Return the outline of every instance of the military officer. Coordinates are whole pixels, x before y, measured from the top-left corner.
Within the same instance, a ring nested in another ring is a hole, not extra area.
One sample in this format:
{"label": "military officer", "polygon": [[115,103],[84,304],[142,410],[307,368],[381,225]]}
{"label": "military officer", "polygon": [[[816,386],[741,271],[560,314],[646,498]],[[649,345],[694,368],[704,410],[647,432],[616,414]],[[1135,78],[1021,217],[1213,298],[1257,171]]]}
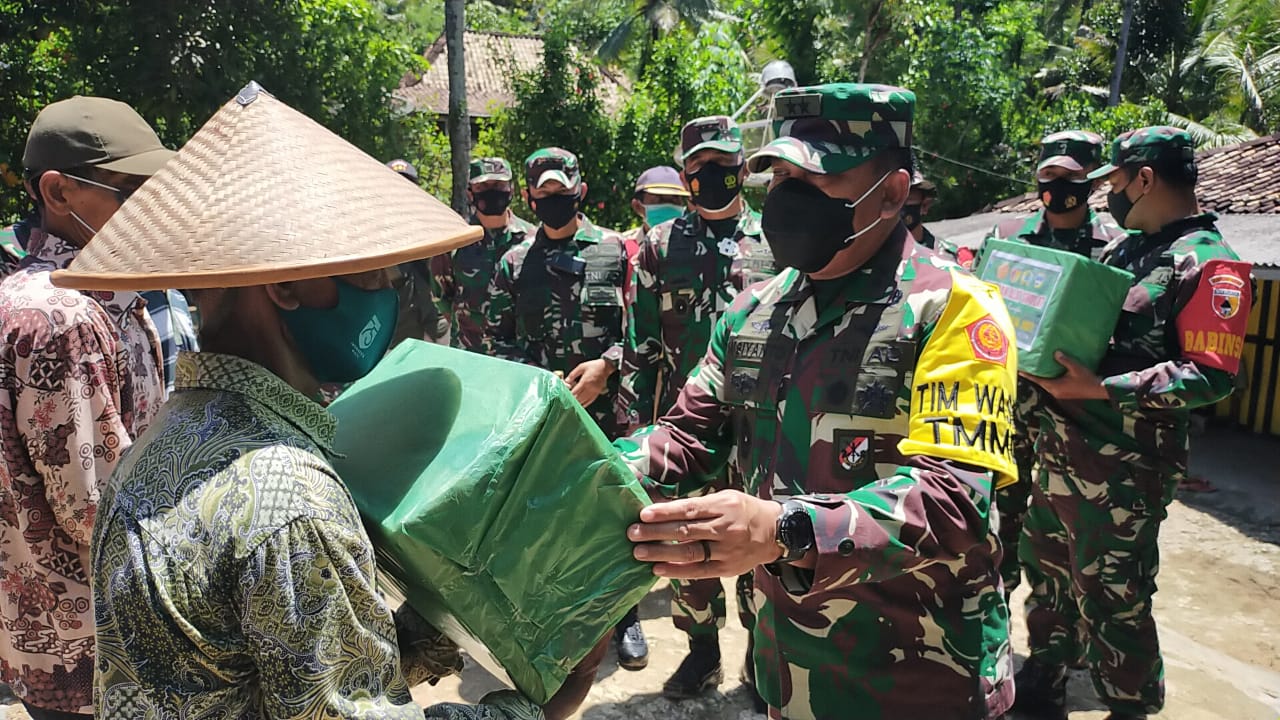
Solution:
{"label": "military officer", "polygon": [[744,475],[746,493],[729,490],[652,505],[628,531],[638,559],[652,563],[659,577],[730,577],[754,568],[758,618],[754,633],[757,688],[774,717],[795,720],[861,717],[955,719],[995,718],[1004,714],[1013,698],[1005,605],[996,564],[1000,546],[988,523],[993,482],[1015,473],[1010,444],[1015,357],[1011,322],[995,288],[974,279],[911,240],[899,217],[910,185],[913,93],[897,87],[845,83],[782,90],[775,97],[775,140],[748,161],[748,170],[774,173],[762,214],[762,231],[782,272],[741,292],[716,324],[706,353],[667,414],[617,445],[651,492],[686,496],[713,480],[732,451]]}
{"label": "military officer", "polygon": [[450,337],[452,346],[479,352],[487,352],[481,308],[499,261],[506,251],[520,244],[535,227],[509,210],[514,190],[512,168],[506,159],[495,157],[477,158],[470,163],[467,197],[472,209],[471,224],[483,226],[485,232],[481,240],[447,254],[435,256],[430,262],[434,294],[441,302],[441,310],[450,320]]}
{"label": "military officer", "polygon": [[[1037,174],[1038,194],[1043,209],[1024,218],[1011,218],[998,223],[983,240],[1006,240],[1073,252],[1097,259],[1106,245],[1124,234],[1123,229],[1088,207],[1088,197],[1101,181],[1088,179],[1087,175],[1101,165],[1104,139],[1095,133],[1073,130],[1050,134],[1043,139]],[[1001,570],[1007,598],[1021,583],[1021,565],[1017,551],[1031,486],[1035,436],[1039,429],[1032,419],[1042,398],[1034,384],[1021,379],[1015,416],[1015,454],[1019,467],[1019,482],[1001,488],[997,493],[997,508],[1001,516],[999,533],[1005,550]],[[963,265],[973,266],[973,254],[966,249],[958,253]]]}
{"label": "military officer", "polygon": [[[525,162],[526,182],[522,192],[540,223],[536,231],[503,255],[490,286],[484,307],[486,339],[494,355],[561,373],[576,398],[610,438],[622,433],[613,404],[618,384],[625,329],[625,287],[630,270],[621,234],[593,225],[579,210],[588,189],[580,174],[578,159],[572,152],[555,147],[536,150]],[[648,648],[635,608],[618,626],[616,637],[620,666],[637,671],[647,665]]]}
{"label": "military officer", "polygon": [[[725,115],[695,119],[682,128],[680,158],[684,171],[673,178],[680,187],[696,188],[689,210],[654,226],[642,241],[633,263],[633,292],[618,404],[627,425],[650,424],[655,418],[655,396],[659,413],[671,407],[690,373],[706,351],[713,326],[739,292],[748,285],[776,275],[772,253],[761,237],[759,214],[749,208],[739,193],[746,175],[741,132],[736,123]],[[717,630],[724,626],[727,605],[720,578],[676,582],[672,608],[676,627],[690,635],[690,653],[663,687],[664,696],[673,699],[691,698],[717,686],[723,679]],[[739,598],[739,614],[746,628],[751,629],[750,596]],[[728,472],[713,485],[719,490],[729,486]]]}
{"label": "military officer", "polygon": [[1081,654],[1076,629],[1082,625],[1087,635],[1086,658],[1097,694],[1110,711],[1109,720],[1134,720],[1159,711],[1164,701],[1163,669],[1152,608],[1158,562],[1158,532],[1177,483],[1187,474],[1189,412],[1229,396],[1239,367],[1251,297],[1249,269],[1223,240],[1211,214],[1202,212],[1194,195],[1197,176],[1193,140],[1185,131],[1170,127],[1147,127],[1123,134],[1111,144],[1111,162],[1088,175],[1109,182],[1108,206],[1113,217],[1132,234],[1112,242],[1102,254],[1102,261],[1135,274],[1108,352],[1096,373],[1061,354],[1058,359],[1068,372],[1058,379],[1031,378],[1051,397],[1038,409],[1039,433],[1036,443],[1036,475],[1020,550],[1032,593],[1026,608],[1032,655],[1017,676],[1018,709],[1034,717],[1062,717],[1065,666]]}
{"label": "military officer", "polygon": [[913,173],[909,195],[902,211],[902,220],[915,241],[949,259],[955,259],[959,249],[956,244],[948,240],[936,237],[923,223],[924,217],[929,213],[938,194],[936,185],[925,177],[918,168]]}

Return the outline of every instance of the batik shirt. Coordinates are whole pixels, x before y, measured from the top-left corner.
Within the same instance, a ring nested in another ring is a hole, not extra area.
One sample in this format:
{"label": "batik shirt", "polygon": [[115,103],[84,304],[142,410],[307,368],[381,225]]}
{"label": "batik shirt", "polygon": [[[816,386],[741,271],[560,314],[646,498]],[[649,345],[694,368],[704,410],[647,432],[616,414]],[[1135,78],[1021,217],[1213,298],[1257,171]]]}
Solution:
{"label": "batik shirt", "polygon": [[738,220],[728,220],[726,237],[719,237],[697,213],[689,212],[682,217],[656,226],[641,242],[632,263],[631,299],[617,408],[625,424],[650,423],[655,419],[655,394],[659,414],[670,407],[691,371],[705,354],[713,326],[739,292],[751,284],[773,276],[777,271],[770,248],[761,237],[759,213],[747,209]]}
{"label": "batik shirt", "polygon": [[[510,213],[507,227],[495,231],[486,229],[482,238],[472,244],[432,258],[430,262],[434,296],[440,300],[440,312],[451,319],[451,344],[456,347],[482,353],[487,352],[482,307],[500,260],[506,252],[525,240],[526,236],[534,232],[535,226]],[[479,225],[478,219],[472,217],[472,225]]]}
{"label": "batik shirt", "polygon": [[[623,241],[619,234],[592,224],[579,215],[579,229],[572,238],[549,240],[542,228],[503,256],[485,301],[486,334],[492,354],[500,358],[532,365],[567,375],[582,362],[605,358],[616,370],[621,363],[625,321],[624,287],[630,270]],[[619,379],[616,372],[610,377],[607,389],[587,410],[610,438],[618,435],[617,418],[613,405]]]}
{"label": "batik shirt", "polygon": [[57,288],[50,283],[50,271],[67,267],[79,250],[73,244],[34,229],[22,267],[0,284],[0,458],[0,672],[21,699],[40,708],[70,712],[91,711],[94,631],[89,580],[89,545],[101,488],[133,439],[145,429],[163,401],[164,391],[157,333],[137,292],[82,292]]}
{"label": "batik shirt", "polygon": [[[95,710],[99,718],[422,718],[402,674],[392,614],[375,587],[374,552],[351,497],[325,457],[331,453],[337,421],[323,409],[259,365],[223,354],[181,354],[175,391],[154,424],[112,476],[104,492],[93,543],[93,572],[99,653]],[[507,720],[541,717],[537,707],[506,694],[479,715]],[[447,706],[429,711],[428,717],[474,717],[476,710]]]}
{"label": "batik shirt", "polygon": [[1234,389],[1234,375],[1243,351],[1245,325],[1252,297],[1251,286],[1205,270],[1211,261],[1238,261],[1238,256],[1223,239],[1214,222],[1217,217],[1208,213],[1170,223],[1155,234],[1136,233],[1116,239],[1104,252],[1101,261],[1133,273],[1136,278],[1126,298],[1111,344],[1098,369],[1110,399],[1065,403],[1047,402],[1040,429],[1065,440],[1067,448],[1080,441],[1093,451],[1123,455],[1171,477],[1166,489],[1168,493],[1187,470],[1189,411],[1221,401]]}
{"label": "batik shirt", "polygon": [[817,563],[814,571],[766,567],[754,573],[758,623],[754,631],[757,688],[776,718],[795,720],[882,718],[969,720],[999,717],[1011,704],[1013,693],[1007,615],[997,569],[998,540],[988,527],[993,466],[1005,477],[1013,471],[1010,420],[1016,358],[1010,321],[994,287],[980,283],[912,241],[901,224],[867,267],[819,286],[792,268],[742,292],[716,326],[707,352],[669,412],[654,425],[616,443],[645,486],[670,496],[698,493],[733,451],[749,493],[765,499],[797,498],[812,515]]}

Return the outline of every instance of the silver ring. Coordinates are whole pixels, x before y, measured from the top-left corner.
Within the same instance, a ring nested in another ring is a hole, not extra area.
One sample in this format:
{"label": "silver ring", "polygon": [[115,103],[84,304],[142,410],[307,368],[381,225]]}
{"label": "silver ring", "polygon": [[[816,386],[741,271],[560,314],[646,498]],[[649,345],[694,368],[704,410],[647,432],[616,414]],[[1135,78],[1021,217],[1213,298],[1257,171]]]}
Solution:
{"label": "silver ring", "polygon": [[712,553],[710,543],[706,540],[702,540],[701,543],[704,553],[704,557],[701,563],[705,564],[710,562]]}

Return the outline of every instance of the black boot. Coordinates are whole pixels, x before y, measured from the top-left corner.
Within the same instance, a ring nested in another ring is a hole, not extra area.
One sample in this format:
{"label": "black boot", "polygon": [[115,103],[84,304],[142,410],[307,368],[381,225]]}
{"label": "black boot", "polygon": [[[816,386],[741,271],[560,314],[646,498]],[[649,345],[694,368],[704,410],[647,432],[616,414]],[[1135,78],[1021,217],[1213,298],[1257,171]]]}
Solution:
{"label": "black boot", "polygon": [[1147,720],[1148,715],[1125,712],[1112,712],[1107,716],[1106,720]]}
{"label": "black boot", "polygon": [[1063,720],[1066,716],[1065,710],[1066,688],[1066,668],[1060,665],[1048,665],[1029,658],[1016,674],[1014,679],[1015,693],[1014,710],[1032,720]]}
{"label": "black boot", "polygon": [[692,635],[689,642],[690,651],[673,675],[663,685],[663,696],[674,701],[693,698],[717,687],[723,680],[719,642],[716,634]]}
{"label": "black boot", "polygon": [[638,616],[638,608],[633,608],[615,628],[615,639],[619,664],[623,668],[629,670],[640,670],[646,668],[648,661],[648,646]]}

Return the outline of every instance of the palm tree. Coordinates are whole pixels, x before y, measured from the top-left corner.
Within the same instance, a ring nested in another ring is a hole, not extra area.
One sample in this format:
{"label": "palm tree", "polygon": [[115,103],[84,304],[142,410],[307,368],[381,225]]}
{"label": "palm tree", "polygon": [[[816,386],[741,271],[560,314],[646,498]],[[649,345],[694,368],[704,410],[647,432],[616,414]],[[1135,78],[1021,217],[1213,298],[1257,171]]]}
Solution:
{"label": "palm tree", "polygon": [[716,0],[635,0],[632,10],[624,20],[609,33],[598,50],[598,57],[605,62],[615,62],[625,49],[639,37],[641,43],[639,68],[642,75],[652,54],[654,43],[664,34],[674,29],[681,23],[696,27],[717,13]]}
{"label": "palm tree", "polygon": [[1194,49],[1182,60],[1179,69],[1183,76],[1200,73],[1216,77],[1226,109],[1236,122],[1259,132],[1268,132],[1280,115],[1280,20],[1280,0],[1198,0],[1192,3],[1199,26]]}

